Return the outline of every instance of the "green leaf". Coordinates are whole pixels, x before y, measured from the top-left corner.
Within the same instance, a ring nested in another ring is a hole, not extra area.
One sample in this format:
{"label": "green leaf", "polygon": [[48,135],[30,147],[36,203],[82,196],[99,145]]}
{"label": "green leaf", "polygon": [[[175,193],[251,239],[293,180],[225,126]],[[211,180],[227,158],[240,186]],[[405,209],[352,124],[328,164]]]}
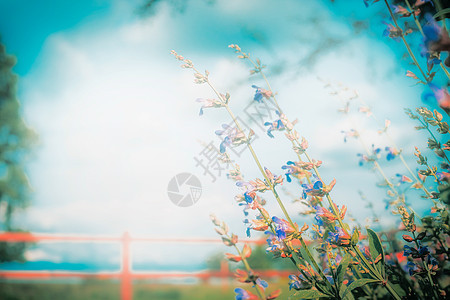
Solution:
{"label": "green leaf", "polygon": [[301,290],[297,292],[293,295],[295,299],[306,299],[325,298],[330,298],[330,296],[322,293],[317,290],[309,289],[311,290]]}
{"label": "green leaf", "polygon": [[315,284],[315,286],[319,292],[326,294],[333,292],[328,290],[328,286],[325,280],[320,280],[322,281],[317,281]]}
{"label": "green leaf", "polygon": [[341,287],[344,277],[345,274],[347,270],[351,259],[351,255],[348,253],[347,253],[342,260],[340,264],[337,269],[337,286],[340,287]]}
{"label": "green leaf", "polygon": [[345,298],[342,299],[346,300],[355,300],[355,299],[352,293],[347,293],[345,297]]}
{"label": "green leaf", "polygon": [[385,257],[383,248],[380,240],[377,234],[372,230],[368,228],[367,230],[369,241],[369,245],[370,253],[372,257],[372,258],[374,262],[381,253],[381,259],[375,264],[381,275],[384,276],[384,265]]}
{"label": "green leaf", "polygon": [[436,19],[437,18],[443,16],[448,13],[450,13],[450,8],[445,8],[447,9],[443,9],[436,13],[436,14],[432,17]]}
{"label": "green leaf", "polygon": [[407,294],[403,288],[402,288],[400,284],[391,284],[392,289],[395,290],[396,293],[401,297],[406,297],[407,295]]}
{"label": "green leaf", "polygon": [[379,280],[364,278],[366,279],[359,279],[355,281],[354,281],[345,289],[341,295],[341,298],[345,298],[346,295],[354,289],[357,288],[364,286],[366,284],[371,283],[380,282]]}

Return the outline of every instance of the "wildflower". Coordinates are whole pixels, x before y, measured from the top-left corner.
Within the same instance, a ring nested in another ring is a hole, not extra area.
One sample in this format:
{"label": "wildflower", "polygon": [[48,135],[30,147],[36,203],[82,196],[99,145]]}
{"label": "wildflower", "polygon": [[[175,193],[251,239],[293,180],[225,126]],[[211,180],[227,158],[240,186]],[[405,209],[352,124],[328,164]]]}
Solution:
{"label": "wildflower", "polygon": [[407,211],[405,207],[401,206],[400,205],[397,209],[397,210],[401,217],[402,222],[405,227],[406,230],[411,232],[415,232],[416,230],[416,226],[414,223],[414,214],[412,215],[410,215]]}
{"label": "wildflower", "polygon": [[254,97],[254,100],[258,102],[262,102],[263,98],[270,99],[271,95],[272,97],[272,92],[264,89],[255,85],[251,85],[253,86],[251,87],[256,89]]}
{"label": "wildflower", "polygon": [[250,182],[240,181],[236,182],[237,186],[242,188],[245,190],[244,197],[247,202],[248,203],[252,203],[256,196],[256,191],[261,192],[265,192],[265,191],[270,189],[270,187],[265,182],[260,179],[256,179],[255,181],[248,181]]}
{"label": "wildflower", "polygon": [[287,132],[286,131],[285,136],[291,141],[298,140],[300,137],[299,133],[295,130],[291,130],[293,131]]}
{"label": "wildflower", "polygon": [[284,245],[281,244],[280,241],[277,236],[276,236],[270,231],[266,231],[265,234],[269,236],[266,240],[268,245],[268,249],[267,247],[266,250],[267,252],[271,252],[273,253],[275,257],[281,257],[281,255],[284,250]]}
{"label": "wildflower", "polygon": [[379,134],[383,134],[382,133],[386,132],[389,127],[391,123],[391,121],[386,119],[385,121],[385,125],[383,129],[379,130],[378,131]]}
{"label": "wildflower", "polygon": [[428,83],[428,87],[430,88],[431,92],[424,92],[422,95],[422,99],[425,101],[429,101],[430,98],[433,98],[437,100],[439,107],[440,107],[448,114],[450,114],[450,96],[447,89],[445,88],[441,88],[436,85],[432,83]]}
{"label": "wildflower", "polygon": [[406,235],[402,235],[402,238],[407,242],[411,242],[415,240],[410,236],[405,234]]}
{"label": "wildflower", "polygon": [[430,4],[434,6],[434,5],[432,1],[433,0],[417,0],[415,4],[412,6],[417,7],[418,7],[426,3],[432,3]]}
{"label": "wildflower", "polygon": [[430,255],[428,255],[427,258],[427,263],[431,272],[432,272],[433,275],[436,270],[437,272],[438,267],[438,262],[435,258]]}
{"label": "wildflower", "polygon": [[379,154],[381,151],[381,149],[379,148],[375,148],[373,144],[372,145],[372,153],[371,155],[367,155],[359,153],[356,155],[360,157],[359,166],[361,166],[365,163],[363,162],[373,162],[377,160],[380,156]]}
{"label": "wildflower", "polygon": [[430,252],[427,246],[419,246],[419,249],[417,249],[408,245],[404,245],[404,250],[403,254],[405,257],[412,256],[412,258],[423,258],[429,254]]}
{"label": "wildflower", "polygon": [[303,190],[303,198],[306,199],[307,195],[313,196],[317,196],[321,197],[331,192],[331,191],[336,183],[336,179],[333,179],[331,183],[328,185],[324,185],[322,181],[318,180],[312,185],[310,184],[302,184]]}
{"label": "wildflower", "polygon": [[329,232],[329,236],[328,241],[329,239],[330,243],[335,244],[339,246],[349,246],[350,244],[350,242],[351,236],[345,232],[342,228],[336,226],[335,228],[335,232]]}
{"label": "wildflower", "polygon": [[290,291],[293,287],[295,290],[306,289],[307,289],[311,287],[311,285],[304,279],[303,275],[295,276],[297,275],[289,275],[289,280],[290,278],[289,285],[289,289]]}
{"label": "wildflower", "polygon": [[268,169],[265,166],[264,170],[269,181],[272,186],[275,186],[283,183],[283,179],[281,175],[279,176],[272,174],[272,172]]}
{"label": "wildflower", "polygon": [[440,181],[443,181],[450,182],[450,173],[446,172],[436,172],[436,175]]}
{"label": "wildflower", "polygon": [[363,106],[359,108],[359,112],[361,113],[365,113],[367,117],[370,117],[372,114],[372,112],[370,108],[365,106]]}
{"label": "wildflower", "polygon": [[294,176],[300,180],[304,178],[312,176],[311,175],[311,173],[307,170],[311,170],[315,165],[317,167],[321,165],[322,161],[316,162],[314,160],[312,164],[308,163],[300,162],[295,162],[289,161],[288,160],[287,165],[282,166],[282,169],[286,171],[285,175],[288,182],[291,182],[292,180],[290,176]]}
{"label": "wildflower", "polygon": [[402,30],[397,27],[393,26],[393,25],[383,21],[383,22],[387,27],[383,32],[383,36],[389,37],[395,39],[393,40],[399,41],[401,36],[403,35]]}
{"label": "wildflower", "polygon": [[234,262],[238,262],[242,260],[242,257],[238,255],[236,255],[229,253],[225,253],[226,259],[227,259]]}
{"label": "wildflower", "polygon": [[249,274],[245,271],[240,269],[236,269],[234,276],[236,277],[238,281],[244,283],[248,283],[252,281],[249,278]]}
{"label": "wildflower", "polygon": [[348,130],[350,131],[342,131],[340,132],[344,133],[344,142],[347,142],[347,138],[352,137],[356,138],[359,137],[359,133],[355,130],[353,129]]}
{"label": "wildflower", "polygon": [[265,220],[260,219],[256,219],[251,221],[251,229],[258,231],[266,231],[268,229],[268,225],[266,224]]}
{"label": "wildflower", "polygon": [[[427,58],[432,57],[433,51],[438,53],[443,51],[446,52],[450,51],[450,38],[447,31],[439,26],[431,15],[427,15],[426,18],[428,22],[423,28],[424,38],[423,37],[422,55],[426,54]],[[450,66],[450,60],[448,56],[444,63],[446,66]]]}
{"label": "wildflower", "polygon": [[[331,208],[329,209],[324,208],[324,207],[317,206],[313,208],[317,209],[316,210],[316,220],[322,220],[328,222],[326,223],[331,223],[337,220],[339,218],[333,213]],[[338,211],[341,220],[344,219],[346,213],[347,207],[344,205],[340,211],[340,213],[339,211],[339,207],[335,204],[333,203],[334,207],[335,205],[335,210]]]}
{"label": "wildflower", "polygon": [[402,152],[392,147],[385,147],[385,151],[389,152],[388,153],[386,157],[386,158],[388,161],[392,160]]}
{"label": "wildflower", "polygon": [[411,261],[408,261],[406,265],[408,271],[410,276],[412,276],[416,273],[420,272],[420,268],[415,264]]}
{"label": "wildflower", "polygon": [[244,289],[240,288],[237,288],[234,290],[236,294],[237,294],[235,299],[238,300],[254,300],[258,299],[258,297],[250,292]]}
{"label": "wildflower", "polygon": [[225,135],[224,139],[220,145],[220,153],[225,153],[227,147],[232,146],[230,145],[237,146],[248,142],[248,140],[244,133],[236,128],[225,124],[222,125],[223,130],[218,130],[214,133],[219,136]]}
{"label": "wildflower", "polygon": [[203,109],[206,108],[217,108],[225,106],[224,103],[218,100],[214,99],[202,99],[200,98],[195,101],[202,103],[202,105],[199,114],[200,116],[203,115]]}
{"label": "wildflower", "polygon": [[275,226],[275,229],[278,240],[283,240],[287,238],[287,235],[291,234],[297,231],[298,231],[298,226],[295,224],[297,228],[292,227],[292,225],[290,225],[290,223],[283,219],[281,219],[273,215],[272,220]]}
{"label": "wildflower", "polygon": [[224,236],[222,236],[222,240],[225,245],[228,246],[235,246],[233,245],[237,244],[238,240],[238,236],[237,236],[234,234],[232,234],[231,238]]}
{"label": "wildflower", "polygon": [[408,176],[400,174],[396,174],[397,177],[399,177],[399,182],[400,184],[405,183],[410,183],[412,182],[412,178],[411,180]]}
{"label": "wildflower", "polygon": [[279,119],[272,122],[273,123],[267,122],[266,123],[265,121],[264,126],[269,126],[269,127],[267,131],[267,135],[272,138],[274,138],[272,131],[277,130],[277,131],[281,131],[285,129],[285,127],[281,119]]}
{"label": "wildflower", "polygon": [[268,283],[265,281],[259,278],[256,280],[256,284],[262,288],[264,289],[268,287]]}
{"label": "wildflower", "polygon": [[227,175],[228,178],[230,179],[230,178],[235,181],[242,181],[243,179],[243,178],[242,174],[240,170],[240,166],[237,164],[235,164],[234,167],[234,169],[229,171],[229,173]]}
{"label": "wildflower", "polygon": [[400,5],[391,5],[392,8],[394,13],[400,15],[400,17],[407,17],[411,16],[411,12],[407,10],[407,9]]}
{"label": "wildflower", "polygon": [[236,52],[240,52],[241,50],[241,48],[236,44],[231,44],[227,47],[234,49],[235,49]]}

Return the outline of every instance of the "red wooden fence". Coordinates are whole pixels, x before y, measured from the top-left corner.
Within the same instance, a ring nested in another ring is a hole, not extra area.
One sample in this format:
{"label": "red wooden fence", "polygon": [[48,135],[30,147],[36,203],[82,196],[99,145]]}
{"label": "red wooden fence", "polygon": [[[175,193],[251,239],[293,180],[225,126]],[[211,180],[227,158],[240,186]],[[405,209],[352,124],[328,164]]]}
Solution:
{"label": "red wooden fence", "polygon": [[[32,243],[42,241],[94,242],[116,242],[120,243],[122,248],[121,263],[121,268],[119,272],[98,272],[94,273],[90,272],[50,271],[10,271],[0,270],[0,278],[11,279],[46,279],[70,277],[106,279],[119,279],[121,283],[121,300],[131,300],[133,292],[132,285],[133,279],[150,279],[173,278],[180,278],[193,277],[205,280],[212,278],[226,278],[234,276],[229,270],[227,264],[222,264],[220,271],[182,272],[142,272],[136,273],[131,270],[131,260],[130,243],[135,242],[164,243],[222,243],[222,239],[204,238],[163,238],[141,237],[131,237],[127,231],[121,236],[70,235],[50,234],[36,234],[26,233],[0,232],[0,241],[9,242],[25,242]],[[263,277],[288,276],[290,271],[277,271],[269,270],[257,272]],[[245,242],[255,244],[264,244],[266,240],[246,239]]]}

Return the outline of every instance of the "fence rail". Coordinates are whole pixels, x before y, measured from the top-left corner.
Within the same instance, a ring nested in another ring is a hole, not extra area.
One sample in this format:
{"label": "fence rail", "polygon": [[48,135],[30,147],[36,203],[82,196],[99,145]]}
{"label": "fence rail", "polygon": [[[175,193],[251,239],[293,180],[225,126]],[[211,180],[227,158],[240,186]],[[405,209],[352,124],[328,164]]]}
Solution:
{"label": "fence rail", "polygon": [[[10,232],[0,232],[0,241],[5,242],[24,242],[29,243],[67,241],[72,242],[91,242],[95,243],[116,242],[120,244],[122,250],[120,271],[116,272],[81,272],[59,271],[12,271],[0,270],[0,278],[7,279],[32,279],[48,280],[56,278],[85,278],[108,279],[119,279],[121,286],[120,291],[122,300],[131,300],[133,296],[132,281],[135,279],[152,279],[175,278],[197,278],[203,280],[208,280],[211,278],[226,278],[233,277],[233,273],[229,269],[227,263],[222,263],[220,271],[180,272],[132,272],[131,263],[132,256],[130,250],[130,244],[136,242],[159,243],[198,244],[209,244],[214,243],[221,244],[223,240],[212,238],[179,238],[157,237],[132,237],[127,231],[120,236],[73,235],[51,234],[23,233]],[[269,270],[257,272],[264,277],[288,276],[291,273],[287,271]],[[245,239],[246,243],[261,245],[265,243],[265,240],[257,239]]]}

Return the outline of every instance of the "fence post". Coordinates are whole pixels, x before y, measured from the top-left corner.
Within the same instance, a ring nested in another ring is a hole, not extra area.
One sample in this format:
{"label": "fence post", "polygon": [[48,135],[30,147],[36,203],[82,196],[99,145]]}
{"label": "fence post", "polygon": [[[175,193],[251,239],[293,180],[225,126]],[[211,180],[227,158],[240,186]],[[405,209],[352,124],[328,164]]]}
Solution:
{"label": "fence post", "polygon": [[125,232],[122,237],[122,254],[121,277],[121,300],[132,300],[133,295],[132,285],[130,257],[130,247],[129,249],[130,241],[130,236],[128,232]]}
{"label": "fence post", "polygon": [[226,260],[222,260],[220,266],[220,271],[221,283],[222,291],[225,292],[229,286],[230,282],[229,277],[229,265],[227,261]]}

